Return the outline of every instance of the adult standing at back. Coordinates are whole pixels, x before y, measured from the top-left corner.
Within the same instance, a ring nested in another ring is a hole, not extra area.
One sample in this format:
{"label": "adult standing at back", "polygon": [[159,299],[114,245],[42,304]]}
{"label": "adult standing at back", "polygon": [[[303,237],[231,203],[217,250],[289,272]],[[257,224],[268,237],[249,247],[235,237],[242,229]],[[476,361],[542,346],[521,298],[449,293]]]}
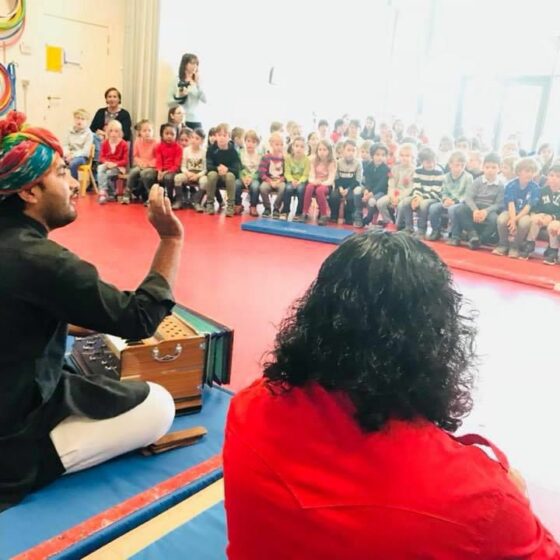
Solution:
{"label": "adult standing at back", "polygon": [[198,128],[202,128],[202,124],[198,115],[197,109],[200,102],[206,103],[206,96],[200,86],[199,69],[199,61],[197,55],[190,53],[183,54],[179,67],[178,75],[173,81],[170,90],[168,101],[169,106],[177,104],[182,106],[185,111],[185,125],[194,130]]}
{"label": "adult standing at back", "polygon": [[120,92],[116,87],[111,87],[106,90],[104,95],[106,102],[106,106],[97,110],[90,126],[96,137],[101,140],[105,139],[105,127],[110,120],[116,120],[120,122],[122,126],[124,140],[130,143],[132,125],[131,117],[128,111],[121,107],[122,97]]}

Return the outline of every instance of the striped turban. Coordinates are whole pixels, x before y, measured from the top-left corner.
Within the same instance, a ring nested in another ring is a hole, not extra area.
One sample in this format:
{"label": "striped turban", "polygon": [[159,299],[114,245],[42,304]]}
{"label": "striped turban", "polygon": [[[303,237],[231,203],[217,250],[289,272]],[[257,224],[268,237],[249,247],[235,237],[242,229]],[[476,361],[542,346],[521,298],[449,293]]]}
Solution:
{"label": "striped turban", "polygon": [[54,135],[45,129],[27,126],[25,124],[26,116],[22,113],[10,111],[6,117],[0,120],[0,196],[12,194],[31,187],[39,182],[43,176],[50,168],[57,152],[62,157],[63,151],[59,141]]}

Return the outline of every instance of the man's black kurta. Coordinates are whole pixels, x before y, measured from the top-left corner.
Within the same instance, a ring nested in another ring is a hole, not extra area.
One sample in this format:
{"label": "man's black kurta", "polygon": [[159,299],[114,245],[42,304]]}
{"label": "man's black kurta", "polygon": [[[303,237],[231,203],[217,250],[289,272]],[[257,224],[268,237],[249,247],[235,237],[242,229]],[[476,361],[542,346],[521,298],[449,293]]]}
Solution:
{"label": "man's black kurta", "polygon": [[49,436],[50,431],[68,415],[77,414],[96,419],[110,418],[129,410],[144,400],[148,393],[148,386],[142,382],[120,382],[106,377],[86,378],[63,368],[68,323],[133,340],[150,336],[175,304],[167,280],[157,273],[150,273],[135,292],[123,292],[99,279],[96,268],[47,238],[47,229],[37,221],[0,205],[0,511],[16,502],[32,489],[51,481],[64,470]]}

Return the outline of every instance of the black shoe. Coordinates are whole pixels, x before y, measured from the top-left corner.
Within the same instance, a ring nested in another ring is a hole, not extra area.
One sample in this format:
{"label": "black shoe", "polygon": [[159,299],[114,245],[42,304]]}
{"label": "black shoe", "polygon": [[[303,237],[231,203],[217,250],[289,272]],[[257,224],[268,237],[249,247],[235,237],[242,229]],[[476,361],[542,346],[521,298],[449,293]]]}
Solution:
{"label": "black shoe", "polygon": [[279,219],[280,217],[280,212],[278,210],[274,210],[272,214],[273,219]]}
{"label": "black shoe", "polygon": [[459,247],[461,244],[460,240],[457,238],[456,238],[450,237],[446,243],[446,244],[450,246]]}
{"label": "black shoe", "polygon": [[263,219],[264,218],[267,218],[271,216],[271,212],[270,208],[265,208],[262,214]]}
{"label": "black shoe", "polygon": [[558,249],[554,249],[549,247],[547,250],[547,254],[544,259],[542,263],[549,265],[553,265],[557,263],[558,261]]}
{"label": "black shoe", "polygon": [[431,241],[436,241],[440,239],[441,238],[441,234],[439,230],[432,230],[432,231],[429,236],[426,237],[426,240]]}
{"label": "black shoe", "polygon": [[481,244],[480,240],[478,236],[471,236],[468,242],[468,245],[471,250],[475,250],[479,249]]}
{"label": "black shoe", "polygon": [[535,242],[530,241],[526,241],[523,245],[520,251],[519,252],[519,259],[524,260],[528,260],[530,256],[534,251],[535,247]]}

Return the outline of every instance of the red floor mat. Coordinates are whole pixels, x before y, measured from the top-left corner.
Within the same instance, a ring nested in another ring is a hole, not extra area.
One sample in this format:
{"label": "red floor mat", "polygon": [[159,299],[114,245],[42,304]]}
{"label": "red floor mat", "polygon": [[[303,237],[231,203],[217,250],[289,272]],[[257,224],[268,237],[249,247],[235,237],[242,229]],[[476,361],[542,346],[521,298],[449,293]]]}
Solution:
{"label": "red floor mat", "polygon": [[507,257],[501,257],[491,254],[491,250],[483,249],[472,251],[465,247],[451,247],[441,242],[428,243],[451,268],[480,274],[504,280],[512,281],[543,288],[560,291],[560,265],[548,266],[543,264],[541,256],[526,261]]}

